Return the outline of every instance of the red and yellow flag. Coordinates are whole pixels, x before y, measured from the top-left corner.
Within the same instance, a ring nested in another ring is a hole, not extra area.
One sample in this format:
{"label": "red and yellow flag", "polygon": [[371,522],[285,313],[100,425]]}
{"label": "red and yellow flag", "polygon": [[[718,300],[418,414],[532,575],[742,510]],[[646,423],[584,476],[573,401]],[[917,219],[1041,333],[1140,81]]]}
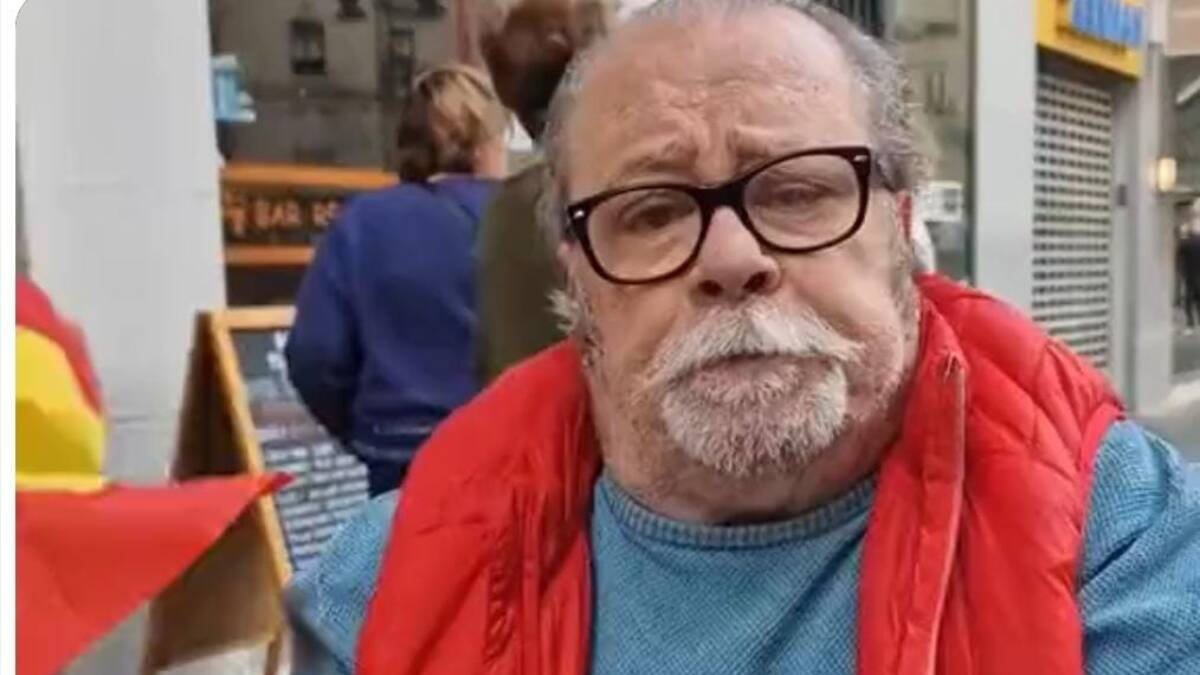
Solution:
{"label": "red and yellow flag", "polygon": [[104,450],[104,428],[99,390],[79,331],[57,316],[49,300],[41,290],[25,279],[18,279],[16,286],[16,331],[15,335],[17,484],[19,489],[52,489],[83,490],[99,488],[103,483],[101,474]]}
{"label": "red and yellow flag", "polygon": [[110,484],[103,479],[104,425],[98,385],[86,354],[81,333],[57,315],[45,294],[27,280],[18,279],[16,305],[16,419],[17,435],[16,560],[17,674],[50,675],[59,671],[144,602],[162,590],[207,550],[255,499],[278,488],[286,479],[265,475],[207,479],[160,487],[135,487]]}

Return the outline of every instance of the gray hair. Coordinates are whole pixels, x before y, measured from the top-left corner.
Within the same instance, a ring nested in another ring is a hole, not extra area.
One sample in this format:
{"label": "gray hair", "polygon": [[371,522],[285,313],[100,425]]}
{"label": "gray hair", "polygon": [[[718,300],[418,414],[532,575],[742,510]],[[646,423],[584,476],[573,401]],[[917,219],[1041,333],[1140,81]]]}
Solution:
{"label": "gray hair", "polygon": [[[900,60],[881,43],[844,16],[812,0],[660,0],[630,16],[630,24],[649,19],[677,18],[715,11],[730,15],[751,10],[779,7],[796,11],[819,25],[831,35],[844,51],[869,102],[869,120],[871,141],[885,185],[897,192],[912,191],[928,177],[929,163],[927,133],[919,119],[908,76]],[[539,206],[539,221],[550,244],[553,248],[562,240],[566,193],[565,177],[569,150],[565,133],[565,124],[575,105],[588,65],[603,48],[606,37],[576,56],[568,68],[551,103],[543,142],[548,168]]]}

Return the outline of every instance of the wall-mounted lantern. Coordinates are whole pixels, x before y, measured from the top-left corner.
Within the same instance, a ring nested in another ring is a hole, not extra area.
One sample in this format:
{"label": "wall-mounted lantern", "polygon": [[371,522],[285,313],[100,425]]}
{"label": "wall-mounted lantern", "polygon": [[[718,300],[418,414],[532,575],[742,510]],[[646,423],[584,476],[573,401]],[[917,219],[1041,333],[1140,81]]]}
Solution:
{"label": "wall-mounted lantern", "polygon": [[1177,185],[1178,171],[1177,160],[1173,157],[1162,157],[1157,160],[1155,170],[1155,185],[1158,191],[1164,193],[1173,191]]}

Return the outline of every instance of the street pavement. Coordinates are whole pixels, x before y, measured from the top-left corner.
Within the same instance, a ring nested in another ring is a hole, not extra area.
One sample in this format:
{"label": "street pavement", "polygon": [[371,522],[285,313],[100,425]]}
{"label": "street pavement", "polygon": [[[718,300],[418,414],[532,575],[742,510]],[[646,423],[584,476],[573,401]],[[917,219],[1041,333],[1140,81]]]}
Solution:
{"label": "street pavement", "polygon": [[1175,404],[1166,411],[1151,415],[1139,416],[1139,420],[1154,432],[1173,443],[1185,457],[1194,462],[1200,462],[1200,392],[1181,402]]}
{"label": "street pavement", "polygon": [[1200,371],[1200,328],[1188,334],[1177,333],[1174,338],[1174,358],[1173,362],[1178,372],[1187,372]]}

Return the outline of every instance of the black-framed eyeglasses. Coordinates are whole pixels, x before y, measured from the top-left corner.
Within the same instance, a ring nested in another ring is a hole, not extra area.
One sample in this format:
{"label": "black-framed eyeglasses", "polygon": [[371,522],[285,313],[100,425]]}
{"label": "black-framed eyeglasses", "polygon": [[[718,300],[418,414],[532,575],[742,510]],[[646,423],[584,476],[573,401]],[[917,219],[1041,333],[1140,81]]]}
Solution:
{"label": "black-framed eyeglasses", "polygon": [[807,149],[789,153],[761,163],[727,182],[704,187],[678,183],[649,183],[608,190],[570,204],[566,210],[566,230],[578,240],[588,260],[600,276],[616,284],[642,284],[661,281],[684,272],[699,256],[716,209],[729,206],[764,249],[789,254],[807,254],[833,247],[852,237],[862,226],[867,209],[873,160],[871,150],[865,146],[839,146]]}

